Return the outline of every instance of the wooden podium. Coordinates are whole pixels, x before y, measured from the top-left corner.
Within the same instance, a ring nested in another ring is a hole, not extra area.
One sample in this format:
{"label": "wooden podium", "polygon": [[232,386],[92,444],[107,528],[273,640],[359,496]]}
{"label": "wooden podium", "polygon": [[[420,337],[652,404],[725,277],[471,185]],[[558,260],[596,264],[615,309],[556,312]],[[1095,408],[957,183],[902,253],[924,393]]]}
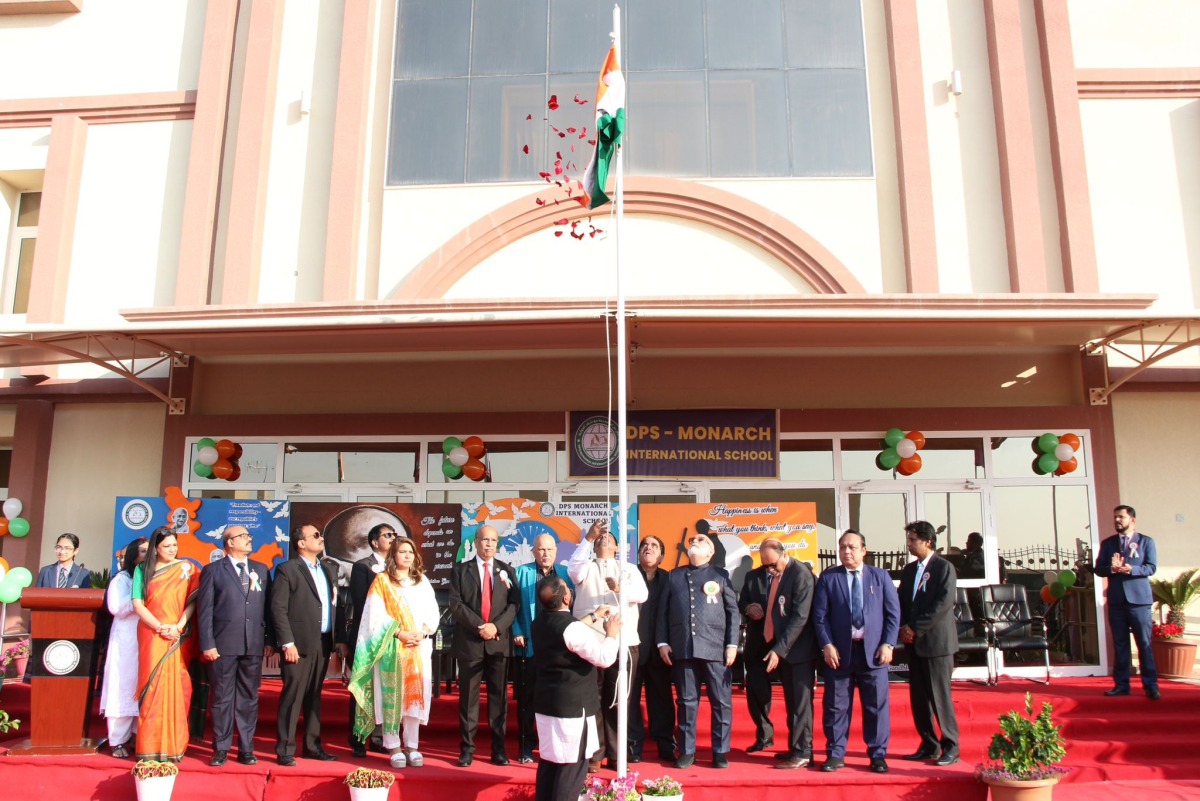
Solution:
{"label": "wooden podium", "polygon": [[98,610],[104,605],[105,590],[55,589],[26,589],[21,598],[21,605],[32,614],[30,629],[32,648],[30,664],[32,677],[30,739],[17,742],[10,753],[25,755],[62,755],[95,753],[99,744],[87,738],[87,724],[95,679],[94,654]]}

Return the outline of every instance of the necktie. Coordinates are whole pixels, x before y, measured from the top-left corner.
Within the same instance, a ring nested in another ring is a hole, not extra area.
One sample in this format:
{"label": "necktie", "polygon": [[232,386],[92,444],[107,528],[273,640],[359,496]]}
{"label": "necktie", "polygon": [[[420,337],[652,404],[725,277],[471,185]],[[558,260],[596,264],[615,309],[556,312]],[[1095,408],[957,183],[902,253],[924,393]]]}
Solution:
{"label": "necktie", "polygon": [[1129,551],[1129,544],[1130,538],[1127,536],[1122,536],[1122,540],[1121,549],[1123,555],[1128,555]]}
{"label": "necktie", "polygon": [[864,628],[865,624],[863,614],[862,593],[859,575],[859,570],[852,571],[851,605],[852,626],[857,629]]}
{"label": "necktie", "polygon": [[236,566],[243,593],[248,594],[250,585],[249,574],[247,567],[243,562],[237,562]]}
{"label": "necktie", "polygon": [[67,570],[63,568],[59,570],[57,585],[58,588],[67,588]]}
{"label": "necktie", "polygon": [[776,602],[779,582],[779,576],[772,574],[771,579],[771,584],[768,596],[764,627],[764,640],[771,643],[774,639],[774,626],[772,612]]}
{"label": "necktie", "polygon": [[481,603],[481,614],[485,623],[490,621],[492,602],[492,594],[493,588],[492,573],[490,562],[484,562],[484,569],[483,587]]}

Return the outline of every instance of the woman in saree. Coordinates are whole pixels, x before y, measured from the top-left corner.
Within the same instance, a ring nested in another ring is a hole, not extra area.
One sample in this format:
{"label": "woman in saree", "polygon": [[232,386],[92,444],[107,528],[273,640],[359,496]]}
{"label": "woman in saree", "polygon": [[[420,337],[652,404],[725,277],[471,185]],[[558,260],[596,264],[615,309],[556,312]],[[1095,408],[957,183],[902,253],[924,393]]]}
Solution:
{"label": "woman in saree", "polygon": [[138,759],[168,760],[178,762],[185,752],[189,737],[187,716],[193,689],[187,667],[195,655],[196,637],[189,623],[194,613],[200,571],[192,562],[177,559],[178,545],[175,533],[169,527],[159,527],[151,536],[146,560],[134,574],[132,588],[132,603],[140,621],[138,629],[138,671],[137,690],[139,725],[136,740],[136,755]]}
{"label": "woman in saree", "polygon": [[108,736],[114,758],[126,758],[134,751],[132,737],[138,718],[137,688],[138,636],[139,620],[132,604],[132,577],[147,555],[148,541],[140,537],[128,544],[122,555],[121,564],[122,568],[113,578],[106,593],[106,603],[113,620],[108,641],[100,708],[107,720]]}
{"label": "woman in saree", "polygon": [[418,750],[419,726],[428,723],[432,688],[431,668],[432,636],[439,626],[440,614],[431,583],[423,574],[422,560],[412,539],[398,536],[392,543],[382,572],[377,575],[368,592],[360,625],[349,689],[356,701],[355,732],[361,742],[366,742],[376,724],[382,725],[384,747],[389,750],[391,767],[423,766],[423,756]]}

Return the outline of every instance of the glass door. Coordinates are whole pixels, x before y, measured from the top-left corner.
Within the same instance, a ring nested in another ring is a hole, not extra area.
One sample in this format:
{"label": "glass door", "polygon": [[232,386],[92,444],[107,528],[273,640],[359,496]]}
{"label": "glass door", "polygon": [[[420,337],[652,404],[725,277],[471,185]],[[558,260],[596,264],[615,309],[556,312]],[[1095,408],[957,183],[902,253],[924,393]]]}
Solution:
{"label": "glass door", "polygon": [[[861,533],[865,539],[867,550],[866,562],[888,571],[894,581],[898,581],[904,565],[909,561],[903,527],[914,518],[915,494],[913,489],[891,485],[880,489],[850,487],[845,497],[846,508],[841,519],[846,522],[842,529],[851,528]],[[828,566],[822,558],[822,568],[836,566],[836,550]]]}

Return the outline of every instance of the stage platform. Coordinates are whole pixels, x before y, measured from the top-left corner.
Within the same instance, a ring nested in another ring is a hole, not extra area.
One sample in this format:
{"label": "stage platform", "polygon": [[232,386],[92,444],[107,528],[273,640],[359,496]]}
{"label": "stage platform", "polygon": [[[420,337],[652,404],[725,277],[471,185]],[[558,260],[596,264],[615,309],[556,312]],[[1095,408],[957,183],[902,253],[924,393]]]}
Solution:
{"label": "stage platform", "polygon": [[[852,730],[846,768],[836,773],[775,770],[772,753],[745,754],[754,737],[742,692],[734,691],[735,726],[729,770],[711,769],[706,708],[701,709],[700,747],[696,766],[682,772],[653,760],[629,766],[645,778],[669,774],[682,781],[689,801],[723,801],[749,791],[755,801],[793,801],[801,787],[806,801],[943,801],[984,801],[988,791],[973,776],[974,765],[983,759],[1000,713],[1023,706],[1024,692],[1033,692],[1037,706],[1044,700],[1054,703],[1056,722],[1064,726],[1072,772],[1056,790],[1057,801],[1097,801],[1110,798],[1200,799],[1200,686],[1195,682],[1163,682],[1163,700],[1154,703],[1138,692],[1126,698],[1104,698],[1109,679],[1062,679],[1047,686],[1011,678],[992,688],[964,682],[953,685],[962,739],[963,763],[945,768],[905,762],[898,757],[917,748],[909,710],[907,685],[893,684],[891,690],[892,734],[888,776],[869,773],[858,721]],[[206,799],[252,799],[264,801],[339,801],[349,797],[341,779],[354,766],[389,767],[383,754],[353,759],[346,741],[347,691],[329,682],[324,701],[324,744],[338,761],[325,763],[300,759],[296,767],[278,767],[274,757],[274,729],[280,681],[265,680],[256,750],[260,762],[247,768],[232,761],[222,768],[210,768],[211,740],[194,741],[182,763],[174,797],[179,801]],[[532,800],[536,764],[495,767],[487,761],[491,740],[485,730],[476,739],[478,758],[472,768],[458,769],[457,694],[449,693],[435,700],[430,725],[421,731],[425,767],[399,770],[390,798],[495,801]],[[115,760],[106,753],[80,757],[22,757],[8,755],[4,747],[28,735],[29,687],[9,682],[0,694],[0,706],[24,721],[21,730],[0,738],[0,797],[14,801],[43,798],[96,801],[122,801],[133,798],[132,761]],[[776,744],[784,743],[782,695],[776,687]],[[515,758],[515,708],[510,706],[508,755]],[[816,748],[823,749],[818,686]],[[103,737],[103,721],[96,716],[90,734]]]}

